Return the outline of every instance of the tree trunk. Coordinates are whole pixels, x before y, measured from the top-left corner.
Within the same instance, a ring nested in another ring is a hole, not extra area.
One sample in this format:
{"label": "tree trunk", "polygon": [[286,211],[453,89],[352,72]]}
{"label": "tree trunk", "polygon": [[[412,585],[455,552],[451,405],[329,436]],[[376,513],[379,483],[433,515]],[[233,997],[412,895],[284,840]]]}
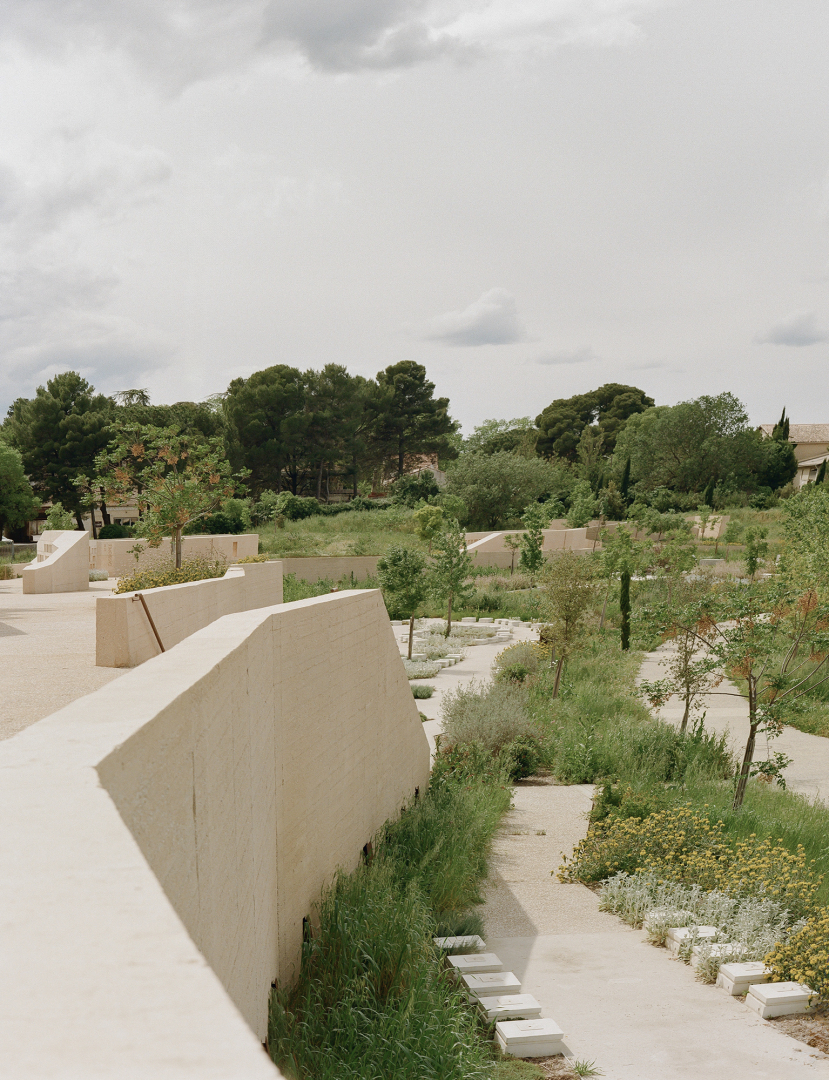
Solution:
{"label": "tree trunk", "polygon": [[415,615],[413,613],[410,618],[409,625],[408,654],[408,658],[411,662],[412,657],[413,641],[413,632],[415,619]]}
{"label": "tree trunk", "polygon": [[623,571],[621,575],[620,601],[621,617],[621,649],[626,652],[630,647],[630,613],[631,609],[630,600],[630,580],[631,574],[627,571]]}
{"label": "tree trunk", "polygon": [[450,592],[448,600],[447,628],[445,636],[447,639],[451,632],[451,628],[452,606],[453,596],[451,592]]}
{"label": "tree trunk", "polygon": [[511,557],[511,577],[514,573],[514,565],[515,559],[516,549],[512,548],[511,551],[512,552]]}
{"label": "tree trunk", "polygon": [[95,509],[94,504],[90,510],[91,526],[91,539],[97,540],[97,531],[95,517]]}
{"label": "tree trunk", "polygon": [[321,461],[318,472],[317,481],[317,500],[321,502],[322,477],[324,465],[324,461]]}
{"label": "tree trunk", "polygon": [[739,810],[742,806],[752,763],[755,746],[758,723],[756,712],[756,687],[752,687],[751,675],[748,680],[749,700],[749,708],[750,728],[732,808],[735,811]]}
{"label": "tree trunk", "polygon": [[103,525],[107,526],[111,524],[111,519],[105,501],[103,494],[103,490],[101,490],[100,505]]}
{"label": "tree trunk", "polygon": [[175,547],[176,569],[180,568],[182,563],[182,538],[181,527],[177,527],[175,530]]}
{"label": "tree trunk", "polygon": [[690,695],[686,692],[684,712],[679,733],[685,734],[689,717],[691,700],[690,699]]}
{"label": "tree trunk", "polygon": [[559,692],[559,688],[563,665],[564,661],[564,657],[562,655],[557,662],[556,671],[552,695],[553,699],[557,698]]}
{"label": "tree trunk", "polygon": [[76,509],[74,512],[78,530],[85,531],[85,530],[80,509]]}

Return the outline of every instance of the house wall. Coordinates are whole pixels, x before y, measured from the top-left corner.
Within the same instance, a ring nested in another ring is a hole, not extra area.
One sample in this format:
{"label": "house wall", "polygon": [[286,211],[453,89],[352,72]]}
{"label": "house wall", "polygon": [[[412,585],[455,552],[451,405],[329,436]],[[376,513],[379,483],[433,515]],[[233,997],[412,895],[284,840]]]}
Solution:
{"label": "house wall", "polygon": [[140,602],[138,592],[96,597],[96,665],[104,667],[135,667],[162,652],[147,616],[149,612],[165,650],[170,648],[205,626],[227,614],[281,604],[283,599],[281,562],[273,561],[230,567],[223,577],[145,590],[141,593],[144,603]]}
{"label": "house wall", "polygon": [[279,1075],[262,1052],[271,979],[290,980],[301,958],[302,920],[339,865],[350,871],[360,862],[362,846],[429,778],[428,746],[381,597],[377,591],[357,590],[223,617],[133,671],[0,744],[0,848],[5,872],[0,877],[0,972],[6,992],[0,1028],[4,1073],[33,1080],[49,1077],[255,1080]]}
{"label": "house wall", "polygon": [[[111,577],[121,577],[138,569],[153,565],[169,564],[174,555],[173,540],[165,539],[159,548],[150,548],[146,539],[95,540],[89,542],[89,569],[102,569],[107,571]],[[182,538],[182,558],[204,557],[209,559],[224,558],[229,564],[258,554],[258,534],[218,534],[220,535],[186,536]],[[130,550],[142,548],[138,559]]]}
{"label": "house wall", "polygon": [[27,594],[85,591],[89,589],[89,535],[80,531],[49,530],[40,535],[37,544],[37,554],[33,561],[22,570],[23,592]]}

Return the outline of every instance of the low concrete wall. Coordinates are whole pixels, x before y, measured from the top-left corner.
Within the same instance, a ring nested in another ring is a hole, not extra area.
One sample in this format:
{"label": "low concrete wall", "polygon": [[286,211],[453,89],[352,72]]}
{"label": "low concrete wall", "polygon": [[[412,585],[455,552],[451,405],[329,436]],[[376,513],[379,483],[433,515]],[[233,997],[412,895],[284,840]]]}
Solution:
{"label": "low concrete wall", "polygon": [[0,974],[5,990],[0,1026],[4,1075],[37,1080],[58,1077],[131,1080],[255,1080],[279,1075],[262,1052],[270,980],[291,978],[301,952],[302,920],[337,866],[354,869],[370,836],[428,781],[428,746],[379,592],[357,590],[224,617],[123,677],[0,744],[0,911]]}
{"label": "low concrete wall", "polygon": [[[151,548],[145,538],[131,538],[111,540],[92,540],[89,545],[89,569],[105,569],[111,577],[120,577],[139,568],[170,562],[174,556],[173,539],[165,539],[159,548]],[[258,554],[258,534],[220,534],[210,535],[186,536],[182,538],[182,558],[201,556],[211,559],[217,557],[223,558],[229,563]],[[138,558],[129,551],[140,547],[142,549]]]}
{"label": "low concrete wall", "polygon": [[282,558],[283,570],[284,575],[294,573],[297,578],[310,582],[326,579],[337,581],[345,575],[353,574],[356,581],[375,576],[379,556],[345,556],[341,557],[331,556],[322,556],[318,557]]}
{"label": "low concrete wall", "polygon": [[135,592],[98,597],[96,601],[96,665],[106,667],[135,667],[161,652],[147,614],[151,617],[165,650],[169,649],[195,632],[227,614],[281,604],[283,598],[281,562],[272,561],[230,567],[223,577],[147,590],[142,593],[143,605]]}
{"label": "low concrete wall", "polygon": [[37,543],[36,559],[22,570],[23,592],[28,594],[84,591],[89,589],[89,535],[81,531],[48,530],[42,534]]}

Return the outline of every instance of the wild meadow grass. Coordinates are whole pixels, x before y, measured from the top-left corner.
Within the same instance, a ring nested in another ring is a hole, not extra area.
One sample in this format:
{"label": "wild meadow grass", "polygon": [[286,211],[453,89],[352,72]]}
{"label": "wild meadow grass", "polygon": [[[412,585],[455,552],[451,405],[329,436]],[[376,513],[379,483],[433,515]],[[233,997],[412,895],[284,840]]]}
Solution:
{"label": "wild meadow grass", "polygon": [[373,860],[351,873],[340,872],[319,901],[308,940],[304,942],[299,977],[294,984],[276,988],[271,997],[269,1036],[270,1055],[286,1075],[297,1080],[423,1080],[475,1080],[496,1075],[493,1050],[469,1005],[444,970],[431,938],[436,934],[480,932],[480,920],[473,909],[480,903],[491,839],[511,799],[506,779],[497,769],[479,777],[448,761],[437,766],[428,793],[405,809],[398,820],[388,822],[375,839]]}

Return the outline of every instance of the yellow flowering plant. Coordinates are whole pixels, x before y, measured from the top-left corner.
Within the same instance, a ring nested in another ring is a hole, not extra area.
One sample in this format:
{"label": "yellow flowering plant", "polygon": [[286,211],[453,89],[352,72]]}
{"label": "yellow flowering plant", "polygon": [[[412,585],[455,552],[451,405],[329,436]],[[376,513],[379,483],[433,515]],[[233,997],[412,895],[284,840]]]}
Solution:
{"label": "yellow flowering plant", "polygon": [[766,964],[771,968],[773,981],[792,981],[806,984],[820,997],[825,998],[829,992],[829,909],[823,908],[808,920],[802,928],[786,940],[778,943],[765,959]]}

